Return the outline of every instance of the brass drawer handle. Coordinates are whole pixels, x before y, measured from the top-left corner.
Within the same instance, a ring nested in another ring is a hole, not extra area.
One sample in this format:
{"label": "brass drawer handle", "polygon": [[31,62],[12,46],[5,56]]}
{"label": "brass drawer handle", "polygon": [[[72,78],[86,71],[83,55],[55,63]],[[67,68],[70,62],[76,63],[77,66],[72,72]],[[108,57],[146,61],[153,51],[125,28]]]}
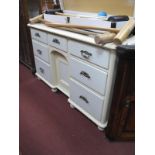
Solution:
{"label": "brass drawer handle", "polygon": [[130,100],[127,100],[123,103],[126,108],[129,108],[130,104]]}
{"label": "brass drawer handle", "polygon": [[90,53],[87,51],[82,50],[80,51],[82,56],[83,57],[87,59],[89,59],[90,56],[92,56],[92,53]]}
{"label": "brass drawer handle", "polygon": [[123,106],[126,106],[124,107],[129,108],[131,101],[128,99],[123,102]]}
{"label": "brass drawer handle", "polygon": [[54,43],[59,44],[60,44],[60,41],[58,39],[54,38],[53,41]]}
{"label": "brass drawer handle", "polygon": [[35,33],[36,38],[37,37],[40,37],[40,34],[39,33]]}
{"label": "brass drawer handle", "polygon": [[40,67],[39,69],[42,74],[44,74],[44,69]]}
{"label": "brass drawer handle", "polygon": [[82,75],[89,79],[91,78],[89,74],[84,71],[82,71],[81,70],[80,75]]}
{"label": "brass drawer handle", "polygon": [[86,97],[85,97],[81,95],[80,94],[79,98],[86,102],[88,105],[89,102]]}
{"label": "brass drawer handle", "polygon": [[122,101],[122,106],[128,108],[132,105],[130,104],[134,104],[135,102],[135,96],[134,96],[130,95],[132,96],[127,96],[123,102]]}
{"label": "brass drawer handle", "polygon": [[38,54],[42,55],[42,51],[38,49],[37,50]]}

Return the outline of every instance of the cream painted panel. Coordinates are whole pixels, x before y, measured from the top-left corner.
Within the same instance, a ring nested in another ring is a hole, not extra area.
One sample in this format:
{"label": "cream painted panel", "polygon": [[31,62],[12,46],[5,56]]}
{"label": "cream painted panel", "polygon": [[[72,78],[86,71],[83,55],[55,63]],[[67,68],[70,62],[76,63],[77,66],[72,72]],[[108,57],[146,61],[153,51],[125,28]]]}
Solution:
{"label": "cream painted panel", "polygon": [[69,93],[69,78],[68,67],[68,63],[66,59],[62,56],[59,55],[55,57],[55,62],[56,66],[54,67],[56,67],[57,81],[57,85],[67,92],[68,95]]}
{"label": "cream painted panel", "polygon": [[81,61],[74,59],[76,58],[71,58],[70,61],[70,73],[72,77],[84,84],[88,87],[91,88],[96,91],[103,95],[105,94],[106,85],[107,79],[107,73],[87,64]]}
{"label": "cream painted panel", "polygon": [[51,83],[52,79],[51,80],[52,75],[51,77],[50,65],[44,62],[40,59],[36,57],[35,58],[36,70],[38,74],[50,83]]}
{"label": "cream painted panel", "polygon": [[110,54],[109,51],[106,50],[102,48],[100,48],[86,44],[84,43],[71,40],[69,40],[68,43],[68,51],[72,54],[87,61],[91,62],[107,69],[108,69],[109,65]]}
{"label": "cream painted panel", "polygon": [[68,63],[64,61],[60,60],[59,63],[60,75],[60,79],[63,80],[68,84],[69,82],[68,69]]}
{"label": "cream painted panel", "polygon": [[103,97],[97,95],[97,94],[83,86],[79,84],[75,81],[71,79],[70,82],[70,97],[71,101],[72,101],[90,114],[96,119],[99,120],[101,119],[101,115],[103,104],[104,100],[103,102]]}
{"label": "cream painted panel", "polygon": [[48,34],[48,44],[52,46],[62,50],[66,52],[67,52],[67,39],[63,37],[51,34]]}
{"label": "cream painted panel", "polygon": [[34,39],[44,43],[47,43],[47,33],[36,29],[32,29],[31,27],[31,37]]}
{"label": "cream painted panel", "polygon": [[32,41],[33,47],[34,55],[37,56],[43,60],[49,63],[49,58],[48,49],[48,45],[40,43],[40,42],[33,40]]}

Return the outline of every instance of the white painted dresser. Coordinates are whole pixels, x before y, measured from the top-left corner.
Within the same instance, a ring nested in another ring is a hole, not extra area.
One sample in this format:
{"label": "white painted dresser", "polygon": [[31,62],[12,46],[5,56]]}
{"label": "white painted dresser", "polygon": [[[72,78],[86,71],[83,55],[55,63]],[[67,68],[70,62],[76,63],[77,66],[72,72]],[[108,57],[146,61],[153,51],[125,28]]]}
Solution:
{"label": "white painted dresser", "polygon": [[115,79],[116,59],[115,45],[111,43],[107,44],[102,47],[96,45],[93,38],[79,34],[58,29],[48,27],[42,24],[28,24],[31,30],[31,35],[32,39],[35,62],[36,68],[36,76],[44,82],[51,87],[53,92],[56,92],[58,89],[68,96],[68,101],[71,107],[75,107],[77,109],[95,123],[98,127],[101,130],[105,128],[107,124],[108,116],[110,105],[114,79]]}

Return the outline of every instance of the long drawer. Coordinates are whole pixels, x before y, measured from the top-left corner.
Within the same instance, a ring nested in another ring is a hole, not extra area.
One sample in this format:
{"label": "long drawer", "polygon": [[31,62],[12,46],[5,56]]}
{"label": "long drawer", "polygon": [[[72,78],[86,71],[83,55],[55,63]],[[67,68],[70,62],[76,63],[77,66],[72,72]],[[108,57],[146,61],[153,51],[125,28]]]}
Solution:
{"label": "long drawer", "polygon": [[33,47],[34,55],[37,56],[43,60],[49,63],[49,57],[48,50],[48,46],[47,45],[34,40],[32,40]]}
{"label": "long drawer", "polygon": [[36,69],[37,73],[46,80],[50,83],[51,83],[52,78],[51,80],[52,75],[51,77],[50,65],[46,63],[40,59],[36,57],[35,56]]}
{"label": "long drawer", "polygon": [[36,29],[31,29],[31,37],[34,39],[47,44],[47,33]]}
{"label": "long drawer", "polygon": [[72,77],[89,87],[103,95],[105,94],[106,85],[107,79],[107,73],[87,64],[81,61],[74,59],[76,58],[71,58],[70,61],[70,73]]}
{"label": "long drawer", "polygon": [[74,80],[72,78],[70,81],[70,99],[75,103],[80,106],[80,107],[86,111],[91,115],[98,120],[102,119],[101,118],[102,109],[104,102],[104,101],[103,97],[100,96],[95,93],[89,89],[83,86]]}
{"label": "long drawer", "polygon": [[69,40],[68,43],[68,50],[71,54],[83,59],[90,62],[102,67],[106,68],[107,70],[109,66],[110,53],[106,50],[102,48],[97,47],[90,45],[84,43],[71,40]]}
{"label": "long drawer", "polygon": [[52,46],[62,50],[66,52],[67,52],[67,39],[63,37],[52,34],[48,34],[48,44]]}

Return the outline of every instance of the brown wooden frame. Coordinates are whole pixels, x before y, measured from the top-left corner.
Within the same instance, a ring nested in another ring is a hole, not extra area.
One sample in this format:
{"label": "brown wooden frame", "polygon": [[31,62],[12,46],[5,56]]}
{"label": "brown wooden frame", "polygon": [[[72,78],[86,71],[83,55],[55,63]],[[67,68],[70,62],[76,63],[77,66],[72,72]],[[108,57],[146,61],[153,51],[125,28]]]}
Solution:
{"label": "brown wooden frame", "polygon": [[130,49],[130,48],[125,50],[121,47],[117,49],[118,62],[118,66],[114,88],[114,90],[112,102],[109,119],[107,128],[106,129],[106,135],[109,139],[114,140],[134,140],[135,136],[135,53],[134,48]]}

